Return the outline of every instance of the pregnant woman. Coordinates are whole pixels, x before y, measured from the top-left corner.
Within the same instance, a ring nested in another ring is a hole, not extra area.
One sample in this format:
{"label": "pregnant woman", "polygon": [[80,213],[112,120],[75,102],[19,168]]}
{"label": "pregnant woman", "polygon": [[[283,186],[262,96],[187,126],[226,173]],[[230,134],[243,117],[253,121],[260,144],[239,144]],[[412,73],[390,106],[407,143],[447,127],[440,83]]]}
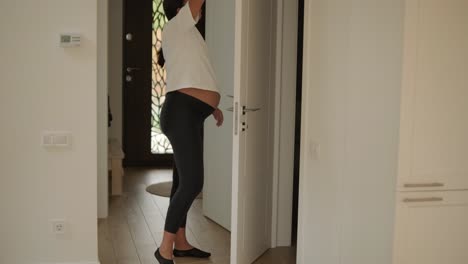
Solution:
{"label": "pregnant woman", "polygon": [[171,197],[166,219],[163,240],[155,255],[160,264],[173,264],[173,257],[185,257],[208,258],[211,254],[191,246],[187,240],[185,232],[188,211],[197,195],[202,191],[204,179],[203,158],[203,128],[205,119],[212,114],[220,127],[223,122],[223,113],[218,108],[220,97],[216,84],[214,71],[208,56],[206,43],[196,27],[201,15],[201,11],[204,0],[163,0],[165,14],[169,20],[163,31],[162,49],[165,55],[161,53],[158,60],[161,66],[165,64],[167,72],[166,97],[161,113],[161,129],[168,138],[173,148],[175,165]]}

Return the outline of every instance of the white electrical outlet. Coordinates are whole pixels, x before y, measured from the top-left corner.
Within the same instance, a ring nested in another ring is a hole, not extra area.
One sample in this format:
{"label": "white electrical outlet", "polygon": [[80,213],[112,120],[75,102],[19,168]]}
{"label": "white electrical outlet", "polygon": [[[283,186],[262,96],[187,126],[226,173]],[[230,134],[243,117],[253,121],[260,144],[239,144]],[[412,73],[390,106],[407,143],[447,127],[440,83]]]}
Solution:
{"label": "white electrical outlet", "polygon": [[52,233],[58,235],[62,235],[66,233],[67,229],[67,224],[65,220],[63,219],[53,219],[55,220],[51,220],[52,228]]}

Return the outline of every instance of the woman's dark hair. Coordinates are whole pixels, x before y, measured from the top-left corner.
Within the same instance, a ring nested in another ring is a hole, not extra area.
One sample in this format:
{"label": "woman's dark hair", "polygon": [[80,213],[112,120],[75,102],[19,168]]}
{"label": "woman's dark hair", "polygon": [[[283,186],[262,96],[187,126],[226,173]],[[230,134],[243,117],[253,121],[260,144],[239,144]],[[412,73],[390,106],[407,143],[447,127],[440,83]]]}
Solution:
{"label": "woman's dark hair", "polygon": [[[166,16],[168,20],[170,20],[176,16],[178,11],[178,9],[182,8],[184,4],[184,0],[163,0],[163,8]],[[165,64],[165,60],[162,48],[158,51],[158,63],[162,68]]]}

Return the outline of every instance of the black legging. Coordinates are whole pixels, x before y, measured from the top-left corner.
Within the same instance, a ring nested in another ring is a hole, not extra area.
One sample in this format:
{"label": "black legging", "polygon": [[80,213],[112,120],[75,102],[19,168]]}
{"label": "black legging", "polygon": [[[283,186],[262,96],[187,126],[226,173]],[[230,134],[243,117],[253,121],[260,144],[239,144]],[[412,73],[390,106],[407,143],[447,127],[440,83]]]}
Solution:
{"label": "black legging", "polygon": [[213,113],[214,108],[207,104],[191,96],[175,91],[167,94],[160,116],[160,123],[162,131],[168,138],[173,148],[175,165],[176,169],[173,175],[173,187],[165,224],[165,231],[175,234],[180,227],[185,227],[188,212],[196,196],[202,191],[204,179],[203,152],[203,130],[204,120]]}

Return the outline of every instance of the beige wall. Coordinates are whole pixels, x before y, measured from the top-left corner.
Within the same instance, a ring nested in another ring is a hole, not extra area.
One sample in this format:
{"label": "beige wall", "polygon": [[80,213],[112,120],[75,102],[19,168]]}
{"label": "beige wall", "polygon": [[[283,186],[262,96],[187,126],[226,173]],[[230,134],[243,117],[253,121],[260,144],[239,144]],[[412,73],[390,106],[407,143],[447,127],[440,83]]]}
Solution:
{"label": "beige wall", "polygon": [[306,0],[306,10],[304,70],[303,121],[301,159],[300,200],[298,263],[344,264],[390,264],[392,260],[392,250],[395,201],[395,191],[398,161],[400,94],[402,79],[403,22],[404,0]]}
{"label": "beige wall", "polygon": [[[97,209],[96,205],[97,173],[97,121],[96,117],[97,79],[97,4],[96,0],[1,0],[0,5],[0,30],[2,37],[0,44],[0,101],[0,121],[1,125],[0,150],[1,171],[0,184],[0,206],[1,210],[0,231],[0,263],[97,263]],[[73,145],[70,149],[58,150],[47,150],[41,147],[41,134],[42,130],[67,130],[73,133]],[[82,47],[65,49],[58,46],[59,32],[80,32],[83,37]],[[64,218],[68,221],[68,234],[59,238],[52,235],[49,219]]]}
{"label": "beige wall", "polygon": [[107,142],[108,136],[108,110],[107,106],[108,84],[108,57],[108,6],[109,0],[98,0],[98,23],[97,29],[98,33],[97,40],[98,45],[97,64],[97,84],[98,82],[97,96],[98,104],[97,102],[98,124],[97,132],[98,146],[98,177],[97,181],[98,187],[98,218],[106,218],[108,214],[108,156],[107,158],[108,152]]}
{"label": "beige wall", "polygon": [[113,120],[111,128],[109,130],[109,137],[116,138],[122,143],[122,66],[122,53],[123,45],[122,41],[123,19],[123,0],[110,0],[109,3],[109,74],[109,86],[110,104],[113,115]]}

